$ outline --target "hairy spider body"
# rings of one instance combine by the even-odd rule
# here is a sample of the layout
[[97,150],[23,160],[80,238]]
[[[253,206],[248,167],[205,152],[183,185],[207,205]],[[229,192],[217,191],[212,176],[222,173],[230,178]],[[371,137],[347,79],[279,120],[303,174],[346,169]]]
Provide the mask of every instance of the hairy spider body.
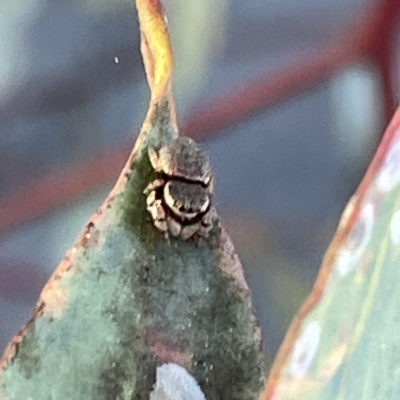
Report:
[[149,158],[154,169],[159,173],[159,177],[149,184],[144,192],[147,196],[147,208],[153,220],[155,227],[166,235],[170,234],[175,237],[181,237],[184,241],[196,235],[206,237],[211,229],[216,215],[211,203],[212,197],[214,191],[211,164],[207,155],[195,141],[186,137],[179,137],[169,142],[157,151],[152,148],[148,150]]

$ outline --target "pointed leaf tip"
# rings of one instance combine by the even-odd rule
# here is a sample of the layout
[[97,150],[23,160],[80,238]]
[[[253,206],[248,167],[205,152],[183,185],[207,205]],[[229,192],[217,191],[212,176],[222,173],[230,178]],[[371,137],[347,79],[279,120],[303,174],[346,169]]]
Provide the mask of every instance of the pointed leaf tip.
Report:
[[170,82],[172,77],[173,65],[173,61],[172,50],[169,38],[166,18],[164,14],[164,8],[160,0],[137,0],[136,3],[139,17],[141,33],[141,45],[147,76],[153,99],[157,99],[169,97]]
[[251,293],[244,279],[242,267],[229,238],[218,219],[214,221],[207,237],[190,240],[165,236],[158,228],[148,207],[149,198],[145,189],[159,177],[152,165],[148,151],[149,147],[160,147],[178,135],[169,84],[172,72],[172,56],[161,1],[137,0],[146,70],[152,92],[149,109],[134,149],[112,192],[85,228],[80,238],[57,269],[43,291],[34,315],[14,339],[0,364],[0,399],[17,400],[29,398],[33,393],[38,398],[102,400],[121,399],[177,398],[180,389],[181,397],[214,399],[223,397],[232,400],[257,399],[264,386],[266,363],[262,350],[260,330],[254,312]]
[[149,2],[152,9],[159,14],[164,14],[165,12],[164,8],[160,0],[150,0]]

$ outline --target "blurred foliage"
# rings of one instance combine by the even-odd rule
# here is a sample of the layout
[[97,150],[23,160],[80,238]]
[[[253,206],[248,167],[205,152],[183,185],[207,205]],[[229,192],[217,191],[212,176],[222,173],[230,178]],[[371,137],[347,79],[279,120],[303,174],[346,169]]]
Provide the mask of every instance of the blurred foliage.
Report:
[[[221,0],[217,2],[213,0],[204,0],[196,2],[192,2],[177,0],[165,0],[165,4],[170,25],[171,38],[173,45],[176,63],[176,71],[174,81],[174,91],[175,95],[185,109],[191,104],[200,90],[203,83],[209,76],[210,69],[219,53],[224,49],[226,38],[226,29],[228,21],[228,15],[229,0]],[[181,112],[186,110],[178,110]]]
[[399,270],[400,214],[400,108],[388,128],[372,163],[363,181],[344,212],[335,237],[329,248],[314,288],[292,325],[280,350],[269,379],[265,399],[308,399],[312,400],[349,399],[379,399],[396,400],[400,391],[400,361],[398,349],[400,328],[400,274]]

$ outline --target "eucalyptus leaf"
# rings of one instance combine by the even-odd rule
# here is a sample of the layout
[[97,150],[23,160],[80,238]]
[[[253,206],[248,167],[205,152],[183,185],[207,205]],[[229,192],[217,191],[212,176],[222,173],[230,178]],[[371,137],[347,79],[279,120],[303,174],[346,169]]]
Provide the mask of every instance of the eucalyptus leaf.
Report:
[[266,372],[260,332],[253,308],[252,297],[243,275],[242,267],[231,242],[219,220],[215,221],[209,237],[187,240],[166,238],[155,226],[146,206],[145,188],[157,176],[148,157],[148,146],[158,148],[178,135],[172,98],[169,90],[172,71],[172,57],[162,5],[158,0],[137,0],[142,37],[142,50],[152,95],[148,113],[131,155],[115,187],[85,228],[80,238],[67,254],[43,290],[33,316],[12,341],[0,362],[0,400],[33,400],[115,400],[148,399],[157,385],[157,367],[172,363],[184,369],[208,400],[231,399],[257,399],[262,391]]
[[300,399],[304,400],[359,399],[373,399],[398,400],[400,391],[400,252],[400,109],[395,115],[385,134],[374,159],[363,181],[344,212],[335,237],[326,255],[314,289],[297,316],[288,332],[271,372],[263,399]]

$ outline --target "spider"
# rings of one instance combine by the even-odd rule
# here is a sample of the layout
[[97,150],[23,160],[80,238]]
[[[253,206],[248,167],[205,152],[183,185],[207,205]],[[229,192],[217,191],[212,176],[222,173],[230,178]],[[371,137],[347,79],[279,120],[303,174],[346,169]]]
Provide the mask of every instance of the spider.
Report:
[[212,228],[216,213],[211,202],[214,190],[212,171],[210,159],[201,147],[193,140],[187,137],[179,137],[169,141],[157,151],[153,148],[148,149],[149,159],[154,169],[159,173],[159,177],[149,184],[143,192],[147,197],[147,209],[151,215],[155,226],[159,231],[164,232],[167,238],[169,234],[175,237],[179,237],[186,240],[196,235],[207,237]]

